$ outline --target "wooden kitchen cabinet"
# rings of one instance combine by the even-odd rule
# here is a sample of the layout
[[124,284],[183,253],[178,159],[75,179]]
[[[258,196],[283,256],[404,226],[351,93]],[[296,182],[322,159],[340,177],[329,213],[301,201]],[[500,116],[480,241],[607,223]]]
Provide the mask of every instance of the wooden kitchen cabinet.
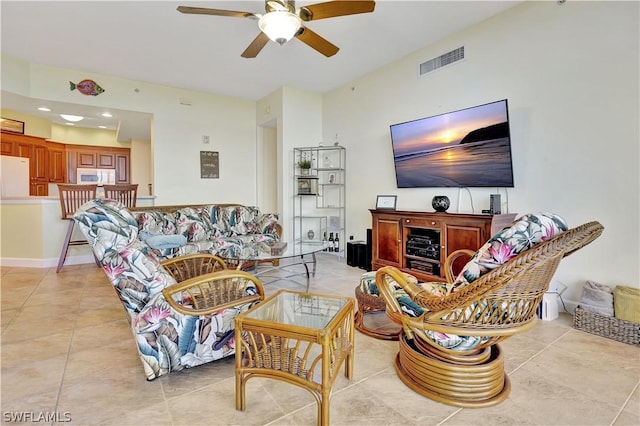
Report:
[[66,144],[58,142],[47,141],[43,138],[5,132],[0,132],[1,154],[29,158],[30,170],[30,195],[44,196],[48,195],[49,183],[77,183],[77,168],[115,169],[116,183],[130,183],[130,149],[124,148]]
[[48,148],[44,145],[34,144],[30,162],[31,174],[31,195],[44,196],[48,195],[49,173],[49,163]]
[[116,184],[126,183],[130,183],[130,157],[129,153],[116,153],[115,156],[116,182]]
[[96,159],[96,152],[78,151],[77,154],[77,168],[98,168],[96,164],[97,164]]
[[14,146],[13,142],[4,138],[2,138],[0,142],[0,154],[3,155],[14,156]]
[[130,183],[130,149],[126,148],[119,148],[66,144],[67,158],[67,162],[66,166],[67,174],[67,181],[70,183],[77,183],[77,168],[104,169],[115,169],[116,180],[115,183]]
[[30,183],[30,195],[39,196],[44,196],[48,195],[49,173],[48,175],[49,166],[48,149],[46,145],[45,139],[33,136],[16,134],[2,132],[1,136],[3,148],[7,152],[11,151],[11,155],[29,159]]
[[102,153],[98,152],[97,155],[97,162],[98,164],[97,168],[106,169],[114,169],[115,167],[115,163],[114,159],[115,155],[112,153]]
[[47,144],[49,160],[49,182],[56,183],[66,183],[66,176],[67,158],[64,144],[48,142]]
[[[417,277],[421,281],[445,281],[445,259],[451,253],[459,249],[469,249],[475,251],[483,245],[495,232],[513,221],[515,214],[494,215],[486,214],[442,213],[437,212],[413,211],[370,210],[372,215],[372,269],[376,270],[384,266],[394,266]],[[458,273],[469,258],[460,258],[453,266],[454,273]]]

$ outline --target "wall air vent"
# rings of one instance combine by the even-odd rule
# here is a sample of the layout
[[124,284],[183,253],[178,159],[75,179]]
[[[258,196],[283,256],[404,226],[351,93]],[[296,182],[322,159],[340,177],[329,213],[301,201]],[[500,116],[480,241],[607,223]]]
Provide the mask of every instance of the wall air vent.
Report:
[[458,48],[434,58],[420,64],[419,67],[419,76],[422,76],[428,73],[440,68],[458,61],[464,59],[464,46]]

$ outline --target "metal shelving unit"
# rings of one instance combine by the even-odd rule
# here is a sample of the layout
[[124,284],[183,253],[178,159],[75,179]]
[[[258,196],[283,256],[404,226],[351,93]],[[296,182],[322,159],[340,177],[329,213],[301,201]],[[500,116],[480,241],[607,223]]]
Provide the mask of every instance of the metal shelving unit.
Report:
[[[339,237],[339,251],[330,253],[340,256],[344,256],[346,244],[345,216],[346,208],[346,148],[339,146],[317,147],[308,147],[294,148],[295,173],[293,181],[293,234],[295,242],[312,240],[321,241],[326,234],[327,240],[331,232]],[[310,160],[311,167],[307,169],[301,169],[299,165],[301,160]]]

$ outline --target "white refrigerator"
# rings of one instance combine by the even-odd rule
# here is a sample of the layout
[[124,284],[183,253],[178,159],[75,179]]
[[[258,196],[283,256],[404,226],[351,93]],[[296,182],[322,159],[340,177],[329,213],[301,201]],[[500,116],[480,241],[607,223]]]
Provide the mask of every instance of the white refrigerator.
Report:
[[27,158],[8,156],[2,155],[0,158],[0,197],[29,197],[29,159]]

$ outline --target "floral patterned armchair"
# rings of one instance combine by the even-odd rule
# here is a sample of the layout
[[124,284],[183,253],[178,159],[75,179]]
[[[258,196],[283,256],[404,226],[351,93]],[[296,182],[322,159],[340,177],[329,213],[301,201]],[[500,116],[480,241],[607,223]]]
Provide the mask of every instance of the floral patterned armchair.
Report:
[[152,380],[162,375],[226,357],[235,353],[234,317],[264,299],[264,290],[260,280],[242,271],[227,270],[221,260],[209,254],[198,254],[165,261],[164,266],[146,244],[138,239],[138,223],[129,210],[117,201],[96,199],[84,205],[76,211],[74,218],[93,249],[95,255],[117,293],[125,309],[143,366],[148,380]]

